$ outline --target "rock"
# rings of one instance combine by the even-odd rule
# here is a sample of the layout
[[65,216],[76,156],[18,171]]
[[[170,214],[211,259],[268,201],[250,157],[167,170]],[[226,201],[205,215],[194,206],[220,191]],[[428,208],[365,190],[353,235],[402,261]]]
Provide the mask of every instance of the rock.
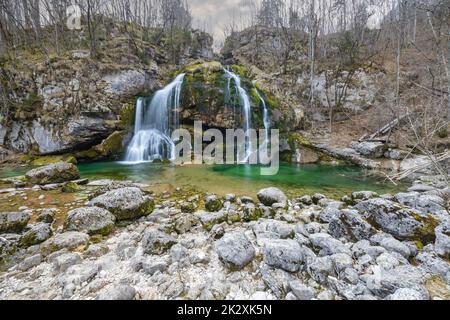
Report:
[[270,220],[260,219],[258,223],[253,226],[253,230],[258,239],[284,239],[293,238],[295,233],[294,230],[294,226],[287,223],[275,220]]
[[42,243],[51,237],[53,233],[51,228],[49,224],[43,223],[38,223],[29,226],[28,231],[25,232],[21,237],[19,242],[21,246],[30,246]]
[[354,192],[352,195],[352,199],[356,201],[357,200],[364,200],[362,201],[368,200],[373,198],[378,197],[378,194],[374,192],[370,191],[361,191],[357,192]]
[[240,212],[240,217],[242,221],[247,222],[256,221],[262,217],[264,216],[264,212],[262,208],[257,207],[252,203],[246,203],[244,207],[243,211]]
[[306,195],[298,199],[299,202],[303,204],[308,206],[313,204],[313,201],[311,197],[312,196]]
[[366,220],[364,220],[357,210],[351,210],[345,209],[347,210],[334,211],[334,217],[330,221],[328,230],[331,235],[336,239],[345,238],[350,241],[355,242],[361,240],[368,239],[377,232]]
[[232,203],[236,202],[236,195],[234,194],[227,194],[226,196],[225,194],[224,200],[228,202]]
[[188,257],[188,251],[183,245],[179,244],[174,244],[176,245],[172,246],[170,250],[171,262],[174,263],[184,264]]
[[0,212],[0,233],[18,233],[22,231],[26,226],[31,218],[30,214],[26,212]]
[[100,265],[94,262],[84,262],[86,263],[74,265],[68,268],[66,272],[59,278],[59,282],[63,289],[63,296],[67,299],[73,296],[75,289],[85,283],[90,282],[97,276],[100,271]]
[[81,263],[82,261],[81,255],[78,253],[64,253],[66,254],[59,255],[52,259],[51,258],[55,271],[62,273],[66,271],[68,269],[73,266]]
[[440,277],[450,284],[450,270],[448,261],[441,258],[436,254],[431,252],[427,252],[423,251],[418,254],[415,259],[419,267],[429,274],[436,275]]
[[195,204],[191,202],[185,202],[181,204],[180,208],[183,213],[193,213],[195,212],[197,208]]
[[399,289],[406,288],[415,290],[421,292],[423,296],[422,300],[424,299],[428,299],[428,294],[423,285],[426,279],[425,274],[418,268],[408,265],[403,265],[387,270],[380,268],[375,269],[375,274],[367,277],[366,282],[367,287],[371,292],[380,297],[383,298],[395,293]]
[[208,264],[210,260],[207,254],[203,251],[199,249],[195,249],[197,250],[192,251],[189,257],[191,265],[192,264]]
[[71,163],[61,162],[59,163],[53,164],[35,169],[32,170],[26,173],[26,177],[29,182],[39,185],[43,185],[55,183],[60,183],[75,180],[81,178],[77,167]]
[[289,284],[296,279],[292,274],[288,272],[281,269],[273,268],[267,265],[268,264],[263,264],[260,270],[264,283],[273,293],[277,299],[283,299],[286,295],[286,294],[290,289]]
[[409,259],[412,255],[413,253],[408,246],[400,241],[396,240],[395,238],[387,237],[378,244],[382,247],[391,252],[396,252],[403,256],[404,258]]
[[91,200],[88,204],[90,206],[104,208],[113,214],[117,220],[128,220],[143,217],[141,216],[146,216],[152,213],[154,209],[154,201],[150,198],[145,196],[139,188],[131,187],[118,189],[108,192],[98,197]]
[[177,243],[175,238],[159,230],[155,229],[150,229],[145,231],[142,242],[142,246],[144,250],[144,253],[152,255],[159,255],[163,254],[167,251],[174,245]]
[[107,84],[105,91],[107,93],[113,95],[113,97],[134,96],[139,93],[145,91],[147,81],[149,81],[148,76],[145,72],[136,70],[125,70],[112,74],[106,75],[101,79]]
[[289,284],[293,293],[296,297],[298,300],[307,301],[311,300],[316,297],[315,296],[315,290],[307,286],[299,281],[293,281]]
[[99,294],[97,295],[96,300],[109,301],[127,301],[134,300],[136,293],[136,291],[132,286],[124,284],[115,284],[107,287],[101,290]]
[[38,254],[33,256],[32,256],[25,259],[18,265],[18,269],[24,272],[25,272],[41,264],[43,260],[42,255]]
[[10,240],[0,236],[0,267],[7,261],[10,256],[14,254],[17,250],[17,246],[16,243]]
[[89,235],[79,232],[65,232],[67,233],[58,234],[54,236],[46,241],[41,245],[41,250],[44,255],[48,255],[51,253],[65,249],[72,251],[84,250],[88,247],[89,241]]
[[39,215],[37,218],[37,222],[41,222],[50,224],[54,222],[55,214],[55,209],[44,209]]
[[364,201],[356,205],[357,210],[364,215],[364,217],[384,231],[391,234],[395,237],[402,240],[420,240],[425,243],[433,241],[435,237],[435,233],[434,230],[437,225],[437,221],[433,217],[419,214],[411,209],[403,208],[394,202],[380,198]]
[[360,154],[366,157],[373,158],[379,158],[383,157],[385,152],[387,149],[387,145],[381,142],[360,142],[358,143],[352,143],[352,148]]
[[415,290],[407,288],[402,288],[397,290],[394,294],[389,295],[386,299],[387,300],[403,301],[414,300],[424,300],[423,298],[423,294]]
[[326,199],[326,196],[322,194],[318,193],[317,193],[312,196],[312,200],[314,204],[317,204],[322,200]]
[[435,250],[437,254],[447,259],[450,259],[450,225],[448,222],[447,224],[443,224],[437,227],[435,231],[436,233]]
[[179,234],[183,234],[189,231],[195,226],[199,223],[199,219],[195,216],[191,215],[183,215],[180,217],[174,222],[173,227],[175,231]]
[[216,212],[220,211],[223,207],[223,204],[221,200],[215,195],[210,195],[212,196],[208,196],[205,200],[205,208],[210,212]]
[[96,207],[87,207],[73,210],[68,212],[68,216],[64,226],[66,231],[76,231],[85,232],[90,235],[94,235],[99,234],[105,236],[109,234],[113,230],[115,221],[116,220],[115,216],[108,211],[102,208]]
[[64,183],[64,185],[62,187],[62,192],[65,193],[75,193],[80,191],[81,189],[79,185],[77,183],[73,182],[66,182],[68,183]]
[[167,258],[163,257],[164,258],[158,257],[155,259],[149,259],[145,260],[142,264],[142,269],[145,274],[152,276],[158,272],[163,273],[161,272],[165,272],[168,268],[170,263]]
[[292,240],[273,240],[269,242],[266,242],[263,249],[264,261],[268,266],[275,268],[282,269],[289,272],[298,272],[301,266],[305,259],[301,246],[296,241]]
[[280,190],[276,188],[268,188],[262,190],[258,192],[257,196],[260,202],[265,205],[267,206],[271,206],[274,204],[278,203],[286,205],[287,201],[287,198],[285,194]]
[[339,253],[343,253],[351,255],[351,250],[340,241],[334,238],[328,234],[323,233],[311,234],[310,238],[312,245],[320,251],[319,254],[321,256],[326,256],[335,254]]
[[227,219],[227,215],[226,213],[221,211],[219,212],[211,212],[213,213],[199,211],[201,212],[199,212],[195,213],[195,216],[199,219],[202,224],[204,229],[208,231],[209,231],[216,225],[225,222]]
[[328,256],[323,257],[318,257],[308,262],[307,267],[307,271],[310,276],[319,283],[326,284],[329,276],[334,274],[334,269],[332,259]]
[[215,250],[219,256],[220,260],[230,269],[235,270],[239,270],[243,268],[251,262],[255,256],[255,250],[253,246],[244,233],[240,232],[234,232],[230,233],[227,233],[219,240],[215,242],[214,246]]

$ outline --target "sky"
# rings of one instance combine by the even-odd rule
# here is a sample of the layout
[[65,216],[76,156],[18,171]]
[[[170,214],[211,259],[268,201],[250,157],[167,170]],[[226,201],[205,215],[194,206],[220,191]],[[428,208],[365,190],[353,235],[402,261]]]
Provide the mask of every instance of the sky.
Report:
[[[225,38],[225,32],[234,20],[236,30],[242,29],[247,26],[249,22],[257,10],[254,5],[259,6],[262,0],[187,0],[191,10],[194,19],[193,26],[206,31],[210,33],[214,36],[216,49],[220,47]],[[390,9],[395,0],[371,0],[377,5],[372,5],[367,9],[372,13],[368,23],[368,28],[374,28],[378,27],[384,16]],[[295,3],[302,3],[303,0],[285,0],[286,4],[292,1]],[[320,4],[323,0],[315,0],[317,4],[315,10],[319,10]],[[326,3],[333,3],[337,0],[325,0]],[[344,0],[349,2],[349,6],[354,1]],[[357,2],[362,0],[355,0]]]
[[245,20],[250,18],[253,12],[251,2],[253,1],[243,0],[187,0],[190,6],[192,14],[194,18],[194,26],[212,33],[217,44],[224,40],[224,30],[230,25],[234,15],[236,23],[242,24],[241,20]]

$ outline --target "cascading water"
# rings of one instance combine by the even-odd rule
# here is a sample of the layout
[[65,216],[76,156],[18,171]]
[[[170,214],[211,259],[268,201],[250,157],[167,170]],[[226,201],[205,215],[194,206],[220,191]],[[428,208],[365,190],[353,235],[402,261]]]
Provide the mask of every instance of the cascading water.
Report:
[[239,98],[240,105],[242,109],[242,113],[244,117],[243,125],[243,129],[246,134],[246,138],[245,153],[242,158],[238,151],[238,163],[244,163],[248,162],[252,154],[253,147],[251,138],[249,130],[252,129],[251,105],[249,97],[246,90],[242,86],[240,77],[231,71],[224,69],[225,74],[228,81],[228,90],[227,94],[231,95],[231,85],[234,80],[234,86]]
[[263,122],[265,130],[265,138],[264,142],[260,146],[260,150],[262,147],[266,147],[269,145],[270,137],[270,118],[269,111],[267,105],[265,101],[258,90],[256,89],[255,89],[258,97],[263,107]]
[[125,161],[129,163],[135,163],[166,159],[175,160],[175,145],[171,138],[172,130],[179,128],[179,112],[181,91],[185,74],[180,74],[167,86],[163,89],[155,93],[155,94],[149,106],[143,98],[138,99],[136,107],[135,129],[134,136],[127,150]]

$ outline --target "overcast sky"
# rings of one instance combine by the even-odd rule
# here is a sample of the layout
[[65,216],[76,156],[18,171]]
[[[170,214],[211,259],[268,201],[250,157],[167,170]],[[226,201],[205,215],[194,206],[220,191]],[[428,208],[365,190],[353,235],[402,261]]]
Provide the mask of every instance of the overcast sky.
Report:
[[224,35],[224,29],[232,20],[233,15],[237,23],[240,23],[240,19],[245,20],[251,17],[252,8],[249,0],[187,0],[190,6],[194,20],[194,26],[203,29],[213,34],[216,41],[216,43],[223,41]]

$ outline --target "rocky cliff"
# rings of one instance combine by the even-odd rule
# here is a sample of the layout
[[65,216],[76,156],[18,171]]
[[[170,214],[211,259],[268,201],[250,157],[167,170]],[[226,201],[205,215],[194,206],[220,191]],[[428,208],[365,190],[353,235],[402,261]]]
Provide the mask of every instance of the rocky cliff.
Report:
[[[137,96],[150,93],[159,88],[167,77],[167,70],[178,68],[168,61],[169,49],[162,40],[158,43],[127,38],[129,34],[122,34],[118,27],[109,31],[110,35],[102,43],[102,56],[93,60],[88,50],[70,50],[62,54],[53,53],[45,54],[33,48],[24,48],[7,57],[0,59],[0,80],[2,91],[2,107],[0,111],[0,146],[14,152],[41,155],[76,153],[79,158],[95,159],[110,156],[110,149],[121,147],[123,138],[134,118],[134,107]],[[194,31],[188,37],[189,41],[180,46],[179,63],[189,63],[192,59],[212,57],[212,37],[202,32]]]

